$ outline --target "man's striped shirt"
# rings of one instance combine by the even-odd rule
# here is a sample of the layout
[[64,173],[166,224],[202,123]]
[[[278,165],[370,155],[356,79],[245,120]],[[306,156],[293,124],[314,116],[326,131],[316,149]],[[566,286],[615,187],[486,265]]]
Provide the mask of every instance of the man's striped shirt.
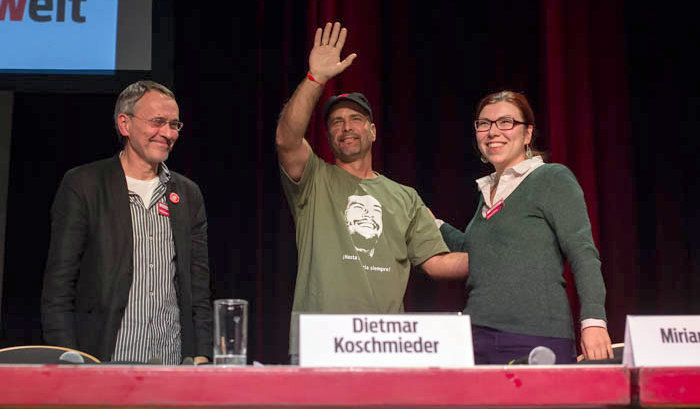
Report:
[[129,295],[128,302],[117,338],[116,347],[111,361],[134,362],[156,362],[168,365],[177,365],[181,363],[181,334],[178,302],[174,283],[176,270],[174,242],[170,223],[166,190],[167,184],[170,179],[170,173],[165,165],[161,163],[159,175],[159,182],[155,187],[148,207],[144,206],[141,196],[129,188],[129,195],[133,235],[133,280]]

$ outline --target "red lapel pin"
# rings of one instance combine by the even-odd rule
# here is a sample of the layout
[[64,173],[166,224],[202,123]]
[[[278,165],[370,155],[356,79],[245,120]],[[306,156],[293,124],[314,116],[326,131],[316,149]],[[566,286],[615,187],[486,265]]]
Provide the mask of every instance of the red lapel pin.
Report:
[[503,208],[504,204],[503,198],[502,200],[501,198],[498,202],[494,203],[494,205],[488,210],[486,214],[486,219],[488,220],[489,219],[495,214]]
[[169,217],[169,212],[168,205],[164,203],[160,202],[158,204],[158,213],[167,217]]

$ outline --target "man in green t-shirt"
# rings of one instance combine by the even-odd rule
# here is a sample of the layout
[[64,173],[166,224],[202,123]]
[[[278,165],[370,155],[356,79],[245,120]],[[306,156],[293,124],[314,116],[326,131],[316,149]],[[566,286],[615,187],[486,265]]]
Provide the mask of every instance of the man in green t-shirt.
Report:
[[[414,189],[399,184],[373,171],[371,148],[377,136],[371,107],[364,95],[357,93],[343,94],[330,98],[324,105],[323,114],[328,130],[328,138],[335,157],[335,164],[330,165],[315,155],[304,136],[313,111],[319,100],[325,83],[345,70],[357,56],[353,53],[341,61],[340,56],[348,31],[337,23],[327,23],[324,29],[317,29],[313,48],[309,57],[309,72],[282,111],[276,133],[276,143],[283,187],[295,222],[298,253],[298,270],[292,313],[397,313],[403,311],[403,298],[411,266],[419,266],[431,276],[439,278],[463,278],[469,270],[467,253],[449,253],[429,212]],[[292,320],[290,339],[290,354],[296,354],[296,320]]]

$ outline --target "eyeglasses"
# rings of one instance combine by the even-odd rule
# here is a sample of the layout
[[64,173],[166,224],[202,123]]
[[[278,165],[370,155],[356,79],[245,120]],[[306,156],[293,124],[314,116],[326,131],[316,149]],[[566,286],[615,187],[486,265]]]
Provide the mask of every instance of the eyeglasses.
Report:
[[160,128],[167,124],[169,128],[176,131],[180,131],[183,127],[184,123],[177,120],[173,120],[169,121],[164,118],[158,117],[153,118],[149,119],[139,117],[133,114],[127,114],[129,116],[149,122],[152,126],[156,128]]
[[495,120],[481,119],[474,120],[474,124],[475,130],[481,132],[485,131],[489,131],[494,123],[499,130],[509,130],[513,129],[517,125],[523,124],[528,125],[531,123],[518,121],[511,117],[501,117]]

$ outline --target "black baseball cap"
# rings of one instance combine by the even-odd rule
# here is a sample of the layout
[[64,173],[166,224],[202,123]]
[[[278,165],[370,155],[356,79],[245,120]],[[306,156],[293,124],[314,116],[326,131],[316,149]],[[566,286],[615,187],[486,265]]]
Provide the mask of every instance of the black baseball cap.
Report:
[[368,115],[371,123],[373,120],[373,116],[371,108],[367,99],[362,93],[356,92],[346,93],[333,96],[326,101],[323,108],[324,122],[327,122],[327,119],[333,106],[341,102],[345,101],[349,101],[354,103],[360,106]]

